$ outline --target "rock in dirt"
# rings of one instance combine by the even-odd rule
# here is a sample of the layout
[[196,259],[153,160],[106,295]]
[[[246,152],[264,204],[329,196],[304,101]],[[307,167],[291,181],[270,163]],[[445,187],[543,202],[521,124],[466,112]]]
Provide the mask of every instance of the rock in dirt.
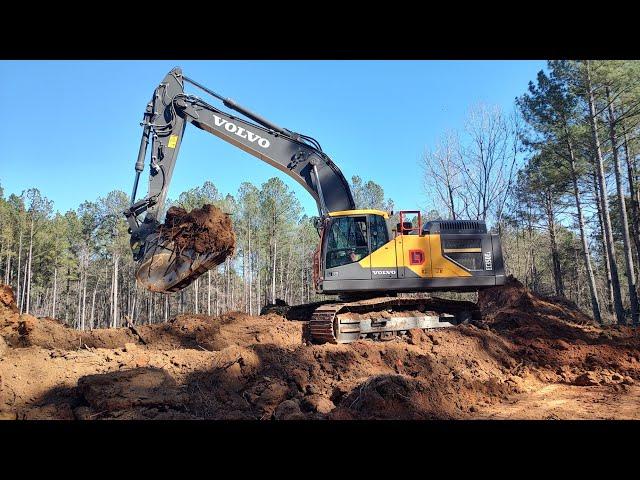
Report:
[[305,416],[302,412],[299,405],[298,401],[291,399],[292,400],[287,400],[281,403],[276,409],[273,417],[277,420],[300,420],[305,418]]
[[303,399],[301,403],[303,407],[306,410],[323,414],[327,414],[331,412],[335,407],[334,403],[329,399],[321,395],[314,394],[308,396]]
[[574,385],[579,386],[592,386],[599,385],[600,381],[598,375],[593,372],[586,372],[578,376],[577,376],[573,383]]
[[263,383],[256,385],[256,392],[258,396],[255,405],[265,412],[269,413],[273,411],[275,407],[285,400],[288,395],[290,390],[288,384],[281,380],[277,379],[265,379]]

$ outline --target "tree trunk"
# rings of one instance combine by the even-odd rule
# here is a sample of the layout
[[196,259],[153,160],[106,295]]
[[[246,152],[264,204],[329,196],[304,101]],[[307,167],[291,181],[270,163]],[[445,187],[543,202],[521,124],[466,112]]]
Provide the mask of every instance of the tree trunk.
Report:
[[68,324],[69,301],[70,289],[70,267],[68,267],[67,270],[67,278],[65,296],[64,306],[65,316],[65,324],[69,325]]
[[230,260],[228,256],[225,263],[225,308],[226,312],[230,311],[233,307],[232,306],[232,302],[231,281],[230,283],[231,275]]
[[598,323],[602,323],[600,304],[597,292],[594,272],[592,267],[589,248],[585,230],[585,225],[581,199],[578,184],[576,168],[575,156],[572,143],[568,136],[568,132],[565,130],[567,134],[567,143],[569,151],[570,163],[570,170],[573,186],[573,190],[578,216],[578,221],[582,246],[582,255],[588,280],[593,317]]
[[565,296],[560,261],[556,238],[556,227],[553,209],[554,205],[553,199],[549,191],[545,196],[545,208],[547,216],[548,229],[550,240],[552,257],[553,273],[555,288],[555,294],[559,296]]
[[453,191],[452,187],[450,183],[448,183],[447,187],[449,199],[449,208],[452,219],[455,220],[457,219],[455,209],[455,205],[454,200]]
[[30,241],[28,263],[28,278],[26,294],[26,313],[29,314],[30,308],[31,285],[32,283],[32,260],[33,246],[34,226],[34,222],[33,211],[32,213],[30,235]]
[[51,317],[55,319],[56,311],[56,305],[57,285],[57,267],[55,267],[54,270],[54,282],[53,289],[52,302],[52,306]]
[[634,163],[633,158],[630,152],[629,144],[627,136],[627,131],[623,124],[623,137],[627,170],[627,178],[629,186],[633,238],[636,249],[636,255],[638,268],[640,268],[640,208],[636,194]]
[[207,273],[207,315],[211,316],[211,270],[208,270]]
[[291,289],[291,277],[290,272],[292,268],[291,264],[292,258],[292,253],[293,249],[290,245],[289,249],[285,269],[286,272],[284,282],[284,294],[283,299],[289,303],[292,303],[289,297],[289,293]]
[[284,293],[284,270],[283,266],[284,256],[285,255],[281,254],[279,263],[280,275],[279,283],[280,285],[280,293],[279,297],[284,300],[285,300]]
[[609,266],[611,274],[614,300],[614,306],[617,323],[623,325],[626,323],[625,315],[622,303],[621,292],[613,237],[611,225],[610,214],[603,159],[598,132],[598,120],[596,115],[594,94],[590,74],[590,63],[586,60],[586,74],[587,90],[589,110],[589,121],[591,129],[591,133],[596,155],[595,160],[599,184],[600,184],[601,204],[603,219],[605,239],[609,252]]
[[601,206],[600,197],[601,197],[599,183],[594,170],[593,174],[594,180],[594,190],[596,197],[596,206],[600,231],[601,246],[604,257],[604,261],[605,273],[607,281],[607,292],[608,296],[607,311],[612,315],[614,310],[613,311],[614,300],[611,273],[609,269],[609,253],[605,239],[604,227],[604,223]]
[[256,303],[256,312],[260,312],[261,308],[260,298],[261,292],[261,277],[260,264],[260,260],[259,249],[256,255],[256,260],[257,280]]
[[277,249],[277,240],[274,233],[273,254],[272,275],[271,302],[272,304],[275,303],[276,291],[276,271]]
[[252,301],[252,297],[253,291],[252,293],[253,271],[253,266],[251,248],[251,236],[249,228],[248,237],[249,258],[248,281],[248,296],[249,304],[248,302],[249,315],[253,315]]
[[215,315],[218,316],[219,314],[220,309],[219,294],[218,281],[218,277],[214,278],[215,302],[214,300],[215,306]]
[[86,311],[86,296],[88,268],[88,259],[86,255],[83,255],[82,266],[84,272],[82,284],[83,285],[82,294],[82,298],[81,329],[85,331]]
[[9,286],[10,282],[11,262],[11,244],[8,250],[7,249],[6,262],[5,281],[4,283]]
[[90,328],[92,331],[95,327],[95,303],[98,287],[99,278],[99,274],[97,275],[96,276],[96,284],[95,284],[92,296],[91,310],[90,321]]
[[19,242],[18,262],[17,279],[17,298],[20,305],[20,314],[22,312],[21,291],[20,279],[21,269],[21,260],[22,244],[23,234],[22,229],[22,225],[20,229]]
[[167,295],[165,295],[164,312],[164,321],[165,323],[168,321],[169,311],[169,296]]
[[195,314],[199,314],[199,279],[200,278],[196,279],[194,283],[195,297]]
[[608,106],[609,122],[609,134],[612,148],[612,152],[620,218],[623,237],[623,244],[626,270],[625,271],[627,277],[631,312],[632,324],[637,325],[639,321],[639,310],[636,286],[636,280],[631,250],[631,241],[629,231],[628,219],[624,192],[621,175],[617,141],[615,129],[616,118],[611,99],[608,85],[605,89]]
[[113,285],[113,304],[112,308],[113,312],[112,317],[112,328],[117,328],[118,324],[119,316],[118,299],[118,277],[119,255],[115,253],[114,258],[114,262]]

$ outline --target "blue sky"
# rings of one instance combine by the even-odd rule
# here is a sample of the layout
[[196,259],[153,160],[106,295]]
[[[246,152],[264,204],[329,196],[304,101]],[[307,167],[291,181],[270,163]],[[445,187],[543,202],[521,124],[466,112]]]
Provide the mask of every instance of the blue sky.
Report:
[[[181,66],[185,74],[216,92],[233,99],[280,126],[315,137],[349,180],[353,174],[380,183],[399,209],[430,208],[431,200],[422,188],[420,157],[445,130],[462,128],[467,109],[478,101],[511,109],[515,97],[525,92],[528,83],[546,63],[540,61],[172,61],[0,61],[0,98],[3,114],[0,118],[0,182],[7,195],[35,186],[62,211],[77,207],[83,200],[93,200],[117,188],[130,194],[140,137],[142,113],[155,87],[172,67]],[[295,191],[309,215],[317,214],[314,201],[302,187],[279,171],[215,137],[192,126],[187,127],[169,193],[171,198],[210,179],[222,193],[235,193],[243,180],[257,185],[276,175]]]

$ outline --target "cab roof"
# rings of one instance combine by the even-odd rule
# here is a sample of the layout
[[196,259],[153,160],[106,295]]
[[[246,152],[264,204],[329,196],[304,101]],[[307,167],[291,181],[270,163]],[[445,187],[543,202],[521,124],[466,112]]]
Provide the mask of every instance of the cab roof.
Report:
[[386,219],[390,218],[389,217],[389,213],[385,211],[373,209],[362,209],[358,210],[348,210],[329,212],[330,217],[352,216],[359,215],[377,215],[382,216]]

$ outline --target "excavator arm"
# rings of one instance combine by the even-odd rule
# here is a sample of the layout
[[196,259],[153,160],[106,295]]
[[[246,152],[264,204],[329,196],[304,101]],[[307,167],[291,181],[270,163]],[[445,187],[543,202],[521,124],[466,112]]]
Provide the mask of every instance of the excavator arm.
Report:
[[[322,150],[319,144],[312,138],[280,127],[239,105],[232,100],[221,96],[183,75],[181,69],[173,68],[156,89],[146,108],[142,124],[143,132],[135,168],[136,174],[129,208],[124,213],[129,224],[134,259],[142,263],[158,251],[158,228],[171,179],[186,126],[189,123],[222,139],[286,173],[304,187],[315,199],[321,217],[326,217],[330,212],[355,209],[355,205],[348,182],[338,167]],[[179,282],[181,275],[192,281],[207,269],[196,274],[185,266],[184,271],[175,278],[158,281],[158,275],[154,276],[154,282],[142,282],[156,291],[172,291],[177,284],[182,288],[190,283]],[[230,114],[211,105],[196,96],[184,93],[185,83],[189,83],[218,99],[228,108],[240,113],[244,118]],[[149,142],[150,148],[148,194],[143,199],[135,201],[140,178],[144,168]]]
[[[139,153],[135,166],[136,176],[129,210],[125,213],[134,232],[140,225],[138,217],[146,211],[145,222],[157,222],[162,211],[187,122],[247,152],[286,173],[304,187],[314,197],[321,217],[333,211],[348,210],[355,208],[353,199],[348,182],[338,167],[321,149],[318,143],[308,137],[277,126],[244,108],[229,99],[225,99],[184,76],[179,68],[174,68],[165,78],[155,91],[153,97],[147,106],[142,124],[143,132]],[[191,83],[222,100],[225,106],[237,111],[252,121],[248,121],[218,109],[195,96],[184,94],[184,81]],[[149,185],[148,195],[140,201],[135,201],[140,176],[142,172],[149,142],[151,146]]]

